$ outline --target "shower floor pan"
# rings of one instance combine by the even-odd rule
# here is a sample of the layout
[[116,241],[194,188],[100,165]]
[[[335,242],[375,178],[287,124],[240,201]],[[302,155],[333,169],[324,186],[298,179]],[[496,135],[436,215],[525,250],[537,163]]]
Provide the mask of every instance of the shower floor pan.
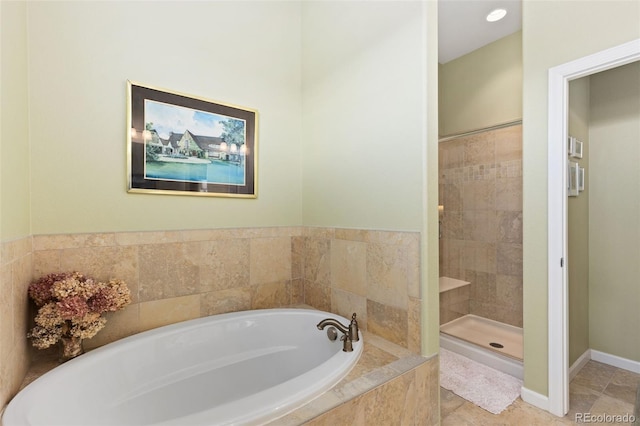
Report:
[[[469,314],[440,326],[440,347],[449,350],[515,377],[523,380],[522,343],[522,329],[517,327]],[[497,343],[504,348],[497,348],[490,345],[492,343]]]
[[454,337],[477,345],[486,349],[522,362],[523,354],[523,337],[522,328],[517,327],[474,315],[468,314],[440,326],[441,332]]

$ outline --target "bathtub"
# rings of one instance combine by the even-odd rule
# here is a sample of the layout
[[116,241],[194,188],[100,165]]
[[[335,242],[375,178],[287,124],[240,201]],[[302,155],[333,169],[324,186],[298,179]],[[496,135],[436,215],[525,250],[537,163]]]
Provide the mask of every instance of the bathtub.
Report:
[[301,309],[266,309],[225,314],[178,323],[138,334],[101,347],[59,366],[24,388],[8,405],[2,419],[3,426],[28,425],[244,425],[265,424],[303,405],[332,387],[344,377],[356,363],[362,351],[364,341],[353,342],[353,352],[343,352],[341,340],[329,341],[326,331],[317,330],[316,323],[330,316],[347,325],[349,320],[331,313]]

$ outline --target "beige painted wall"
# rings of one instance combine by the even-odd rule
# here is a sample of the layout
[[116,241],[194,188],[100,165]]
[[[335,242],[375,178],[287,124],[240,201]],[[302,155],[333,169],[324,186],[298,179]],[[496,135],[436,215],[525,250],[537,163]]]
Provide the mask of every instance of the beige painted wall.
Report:
[[[573,364],[589,347],[589,209],[589,185],[585,185],[585,190],[576,197],[568,197],[568,256],[567,261],[569,280],[569,365]],[[585,170],[586,177],[590,175],[588,168],[589,162],[589,76],[570,82],[569,87],[569,134],[583,142],[583,159],[568,157],[570,161],[578,162]]]
[[420,2],[303,2],[303,96],[302,125],[304,133],[302,166],[303,172],[303,224],[314,226],[336,226],[375,229],[419,230],[423,222],[423,193],[422,170],[426,120],[423,105],[426,99],[422,11]]
[[[152,8],[145,2],[69,2],[28,2],[29,101],[32,161],[32,231],[35,235],[56,233],[188,229],[253,226],[299,225],[301,221],[300,114],[301,103],[300,88],[301,83],[300,6],[299,2],[154,2]],[[180,196],[127,194],[126,189],[126,79],[257,109],[260,113],[259,136],[258,198],[254,200]]]
[[524,218],[524,356],[525,368],[524,387],[542,395],[548,395],[548,387],[547,276],[548,239],[547,234],[547,174],[548,92],[547,81],[548,69],[640,37],[640,1],[588,1],[550,2],[524,1],[523,6],[523,111],[524,133],[523,150]]
[[589,207],[590,218],[589,229],[589,287],[590,297],[589,320],[589,336],[592,349],[640,362],[640,310],[637,305],[640,300],[640,287],[637,282],[640,275],[640,165],[640,61],[591,76],[591,118],[590,127],[591,153],[589,183],[591,193]]
[[[418,2],[389,2],[305,3],[303,40],[299,2],[235,2],[162,3],[151,9],[140,3],[41,2],[29,4],[30,120],[32,138],[33,234],[252,226],[309,225],[357,227],[372,229],[419,230],[422,225],[423,159],[425,116],[423,12]],[[127,79],[256,108],[260,113],[258,200],[249,200],[129,194],[125,193],[125,83]],[[147,31],[138,21],[141,15],[156,28],[169,28],[182,17],[189,22],[189,32]],[[217,46],[233,34],[234,48]],[[355,22],[359,37],[351,37]],[[210,25],[210,16],[216,16],[217,25]],[[331,37],[323,29],[331,24]]]
[[518,31],[450,62],[440,65],[439,82],[439,132],[441,136],[451,135],[484,128],[521,119],[522,115],[522,32]]
[[21,2],[2,2],[0,7],[2,20],[1,29],[1,73],[0,87],[1,93],[0,120],[0,239],[4,241],[30,235],[30,227],[29,130],[27,118],[27,56],[26,52],[27,40],[27,5]]

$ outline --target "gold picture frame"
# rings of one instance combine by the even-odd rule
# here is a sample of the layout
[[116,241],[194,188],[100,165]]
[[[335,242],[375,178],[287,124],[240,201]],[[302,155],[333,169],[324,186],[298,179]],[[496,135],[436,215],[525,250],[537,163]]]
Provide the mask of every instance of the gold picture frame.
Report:
[[128,116],[127,121],[128,192],[157,194],[252,198],[257,198],[257,136],[258,114],[256,110],[127,81]]

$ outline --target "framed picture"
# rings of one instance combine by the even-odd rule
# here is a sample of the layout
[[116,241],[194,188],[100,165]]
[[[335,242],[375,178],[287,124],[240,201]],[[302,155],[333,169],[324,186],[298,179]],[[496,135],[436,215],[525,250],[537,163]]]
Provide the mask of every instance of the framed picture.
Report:
[[580,141],[576,139],[574,143],[574,150],[572,154],[573,157],[578,158],[582,158],[583,156],[583,142]]
[[578,186],[579,172],[579,166],[577,162],[569,161],[568,166],[568,178],[567,182],[568,188],[568,196],[572,197],[573,196],[578,196],[579,192]]
[[575,145],[576,139],[573,137],[569,136],[568,138],[568,142],[567,151],[568,155],[573,156],[575,152]]
[[580,192],[585,190],[585,169],[581,167],[579,167],[578,182],[578,189]]
[[257,178],[257,111],[251,109],[139,84],[128,81],[127,153],[128,157],[128,192],[160,194],[256,198]]

